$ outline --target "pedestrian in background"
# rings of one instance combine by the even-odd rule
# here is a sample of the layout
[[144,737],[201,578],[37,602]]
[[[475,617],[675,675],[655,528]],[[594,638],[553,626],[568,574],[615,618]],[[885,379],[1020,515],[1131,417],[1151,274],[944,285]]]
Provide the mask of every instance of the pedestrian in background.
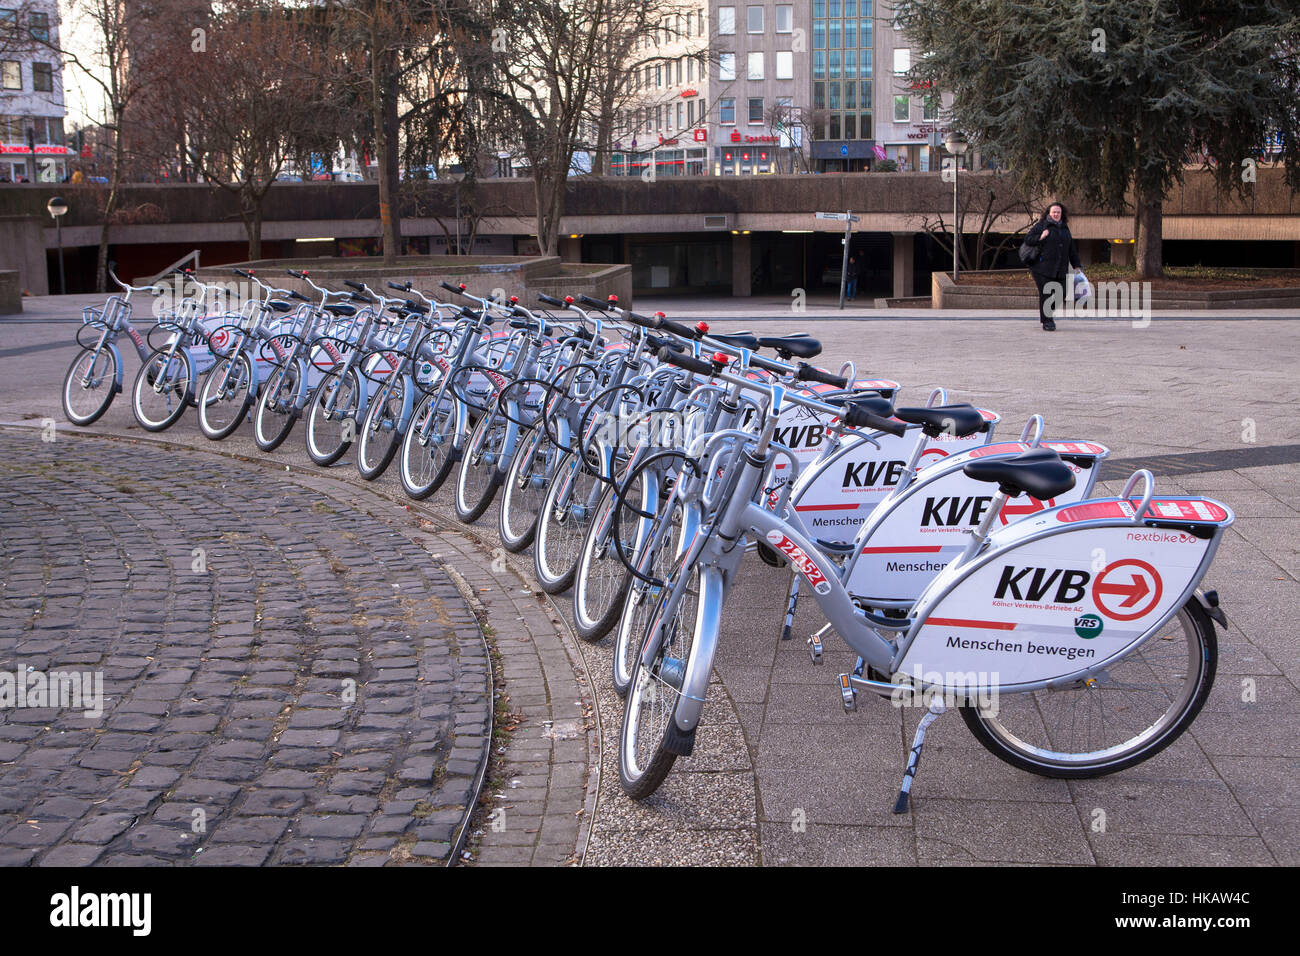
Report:
[[850,256],[848,262],[846,273],[846,301],[853,301],[856,296],[860,268],[859,264],[854,256]]
[[1080,268],[1081,264],[1076,244],[1068,227],[1068,211],[1060,202],[1050,204],[1044,217],[1029,230],[1024,244],[1038,248],[1038,255],[1029,266],[1038,290],[1040,323],[1045,331],[1056,331],[1054,315],[1048,313],[1048,302],[1054,294],[1059,302],[1067,301],[1067,272],[1070,267]]

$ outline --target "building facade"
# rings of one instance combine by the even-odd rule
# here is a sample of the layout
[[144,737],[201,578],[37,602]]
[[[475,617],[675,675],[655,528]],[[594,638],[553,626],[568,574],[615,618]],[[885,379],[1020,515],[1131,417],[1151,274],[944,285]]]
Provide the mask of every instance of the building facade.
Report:
[[57,182],[67,178],[71,156],[66,146],[64,130],[65,109],[62,62],[58,52],[58,9],[55,0],[27,0],[17,6],[0,6],[0,182]]
[[801,172],[861,172],[889,159],[903,172],[939,169],[947,127],[940,120],[949,101],[905,77],[917,54],[895,25],[889,0],[816,0],[747,2],[710,0],[688,14],[667,16],[651,38],[639,45],[630,68],[629,106],[618,117],[617,155],[611,172],[617,175],[737,175]]

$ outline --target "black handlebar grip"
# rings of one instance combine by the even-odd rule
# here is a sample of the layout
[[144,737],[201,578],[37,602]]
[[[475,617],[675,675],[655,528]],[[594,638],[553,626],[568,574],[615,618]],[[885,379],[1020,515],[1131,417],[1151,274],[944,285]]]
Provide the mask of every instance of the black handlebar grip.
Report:
[[290,269],[287,269],[286,272],[291,276],[301,279],[307,279],[307,274],[305,271],[301,272]]
[[629,321],[642,327],[656,329],[660,327],[660,320],[656,318],[647,317],[634,312],[628,311],[626,315]]
[[421,303],[416,303],[412,300],[406,300],[404,304],[404,308],[412,312],[419,314],[426,314],[428,311],[428,307]]
[[404,287],[401,285],[392,282],[386,283],[391,290],[402,292],[408,291],[408,288]]
[[697,333],[695,329],[666,319],[659,319],[658,328],[687,339],[694,339],[698,337]]
[[354,292],[349,297],[350,301],[360,302],[369,304],[373,301],[365,296]]
[[846,378],[834,375],[828,372],[810,365],[804,362],[799,362],[796,374],[796,379],[802,381],[810,381],[824,384],[843,389],[847,387],[848,383]]
[[304,295],[294,290],[289,293],[290,297],[305,302],[310,302],[311,300]]
[[463,287],[458,286],[454,286],[445,281],[441,281],[440,287],[448,291],[459,294],[463,293],[465,291]]
[[343,284],[361,293],[365,293],[365,284],[352,280],[344,280]]
[[611,306],[610,302],[598,300],[585,294],[580,294],[577,299],[583,304],[596,309],[605,310],[609,309]]
[[872,410],[878,401],[883,402],[884,400],[867,399],[849,404],[844,411],[843,417],[846,424],[852,427],[866,427],[898,436],[904,435],[906,431],[906,424],[881,415]]
[[251,273],[245,271],[238,268],[234,268],[232,273],[252,279]]
[[538,293],[538,300],[547,304],[562,308],[566,305],[561,299],[542,293]]
[[659,360],[694,373],[706,375],[713,375],[715,370],[712,363],[665,347],[660,349],[658,353]]

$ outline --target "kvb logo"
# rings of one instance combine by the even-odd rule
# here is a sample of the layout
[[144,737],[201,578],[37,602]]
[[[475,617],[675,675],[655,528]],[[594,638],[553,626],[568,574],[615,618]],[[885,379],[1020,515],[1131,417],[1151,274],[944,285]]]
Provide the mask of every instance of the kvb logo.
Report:
[[970,497],[926,497],[921,523],[921,527],[956,527],[964,525],[974,527],[979,524],[992,501],[993,495]]
[[808,424],[780,427],[773,429],[773,441],[785,446],[795,451],[809,450],[819,447],[824,439],[825,429],[822,424],[813,422]]
[[1086,571],[1055,568],[1004,566],[994,597],[1002,600],[1008,596],[1017,601],[1039,603],[1044,603],[1054,586],[1055,592],[1052,603],[1066,605],[1079,604],[1086,592],[1086,586],[1091,578],[1090,572]]
[[906,468],[906,462],[901,460],[883,461],[868,460],[856,463],[850,462],[846,464],[842,487],[846,489],[851,487],[872,488],[882,486],[897,486]]
[[999,521],[1004,526],[1020,518],[1055,506],[1055,499],[1050,499],[1045,502],[1027,495],[1023,503],[1017,503],[1013,500],[1007,500],[999,514]]

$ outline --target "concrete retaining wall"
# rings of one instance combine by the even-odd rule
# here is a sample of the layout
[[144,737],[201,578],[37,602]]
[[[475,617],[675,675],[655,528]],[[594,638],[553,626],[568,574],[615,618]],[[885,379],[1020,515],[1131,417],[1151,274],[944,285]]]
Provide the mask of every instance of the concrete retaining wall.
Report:
[[24,291],[32,295],[45,295],[49,293],[44,224],[40,217],[32,215],[0,216],[0,270],[11,270],[17,273],[17,281],[20,294]]
[[0,271],[0,314],[13,314],[22,312],[22,297],[18,271],[10,270]]
[[[1289,309],[1300,308],[1300,288],[1263,288],[1236,290],[1214,290],[1198,291],[1155,289],[1150,293],[1152,310],[1180,310]],[[937,272],[932,274],[932,308],[976,310],[989,309],[1036,312],[1038,305],[1037,291],[1032,285],[1026,290],[993,286],[954,284],[950,274]],[[1025,270],[998,270],[1005,273],[1025,274]]]

